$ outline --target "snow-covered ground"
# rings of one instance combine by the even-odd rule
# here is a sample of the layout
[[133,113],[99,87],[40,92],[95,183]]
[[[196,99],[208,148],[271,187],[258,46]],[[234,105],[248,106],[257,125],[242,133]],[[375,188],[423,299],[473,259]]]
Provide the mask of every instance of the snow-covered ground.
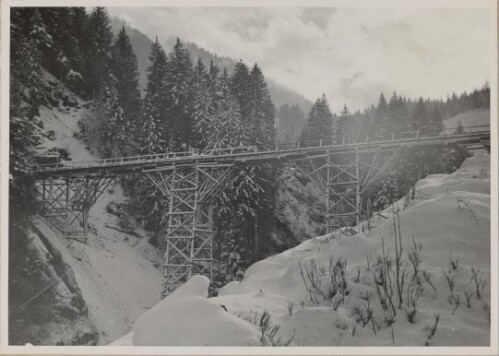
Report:
[[[119,185],[112,185],[102,195],[89,212],[90,235],[87,244],[69,240],[63,240],[42,218],[34,221],[44,234],[60,251],[64,259],[72,268],[78,285],[89,310],[89,314],[100,334],[99,344],[104,345],[129,331],[137,318],[161,299],[162,274],[159,267],[163,263],[160,253],[150,244],[144,231],[136,226],[131,234],[123,232],[116,216],[109,213],[106,208],[111,202],[122,203],[125,199]],[[91,160],[96,159],[81,142],[74,138],[73,134],[78,131],[77,123],[84,110],[82,107],[84,102],[66,89],[66,94],[76,99],[80,107],[41,108],[40,115],[46,131],[53,130],[55,140],[45,139],[39,150],[42,152],[53,147],[63,148],[68,151],[72,160]]]
[[[292,339],[291,346],[375,346],[379,345],[422,346],[427,342],[432,346],[485,346],[490,343],[490,201],[489,154],[478,151],[475,156],[465,161],[461,169],[449,175],[432,175],[418,182],[416,188],[416,199],[409,201],[403,199],[377,217],[373,223],[375,229],[358,234],[338,233],[314,238],[280,254],[256,263],[249,268],[241,282],[233,282],[222,289],[218,297],[207,299],[205,290],[199,294],[200,280],[192,281],[194,291],[179,299],[173,294],[145,314],[135,323],[134,332],[116,341],[113,345],[201,345],[240,345],[241,335],[228,333],[226,338],[211,332],[235,322],[232,316],[252,321],[246,335],[247,345],[255,340],[254,331],[264,311],[270,314],[273,325],[280,325],[277,335],[283,340]],[[375,270],[376,256],[380,256],[383,240],[386,254],[394,258],[394,229],[392,215],[393,210],[399,211],[403,251],[402,264],[407,274],[402,306],[397,309],[392,327],[387,326],[386,317],[391,313],[382,309],[373,276]],[[335,263],[339,258],[346,261],[346,294],[343,300],[339,293],[331,299],[327,294],[330,284],[329,262],[332,257]],[[306,288],[300,272],[300,266],[310,268],[312,260],[317,267],[316,283],[324,294],[312,293],[314,302]],[[411,279],[413,271],[407,255],[415,250],[414,243],[421,244],[420,256],[422,260],[418,274],[419,278]],[[420,289],[415,316],[409,322],[407,300]],[[471,268],[479,269],[478,280],[486,283],[478,298],[473,281]],[[360,315],[367,312],[367,295],[377,328],[371,320],[363,326]],[[192,332],[198,324],[203,325],[205,316],[211,320],[206,333]],[[428,338],[436,314],[440,314],[438,326],[433,336]],[[455,282],[452,293],[444,271]],[[144,334],[145,330],[154,334],[149,340]],[[394,289],[394,304],[398,298]],[[215,308],[222,305],[227,311]],[[466,295],[471,296],[468,306]],[[451,260],[457,265],[452,269]],[[195,315],[186,311],[195,311]]]

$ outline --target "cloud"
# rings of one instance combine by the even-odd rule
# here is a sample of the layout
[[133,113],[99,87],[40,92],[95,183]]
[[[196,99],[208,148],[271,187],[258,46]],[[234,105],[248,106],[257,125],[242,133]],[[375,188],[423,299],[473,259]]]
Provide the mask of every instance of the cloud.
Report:
[[291,8],[110,8],[111,14],[123,19],[152,38],[157,35],[164,44],[171,37],[178,36],[187,41],[191,41],[215,53],[243,60],[251,66],[255,61],[260,64],[266,76],[312,100],[325,92],[334,111],[339,111],[345,103],[353,109],[361,109],[376,101],[381,90],[390,95],[394,90],[408,97],[445,97],[448,93],[469,90],[489,79],[490,38],[489,15],[486,9],[468,8]]

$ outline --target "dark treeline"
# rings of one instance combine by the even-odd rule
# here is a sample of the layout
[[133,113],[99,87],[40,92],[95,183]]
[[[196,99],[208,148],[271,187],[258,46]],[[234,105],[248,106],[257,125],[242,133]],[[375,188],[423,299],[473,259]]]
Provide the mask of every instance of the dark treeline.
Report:
[[[307,123],[299,137],[299,141],[302,146],[325,144],[338,144],[386,140],[413,137],[435,136],[442,134],[444,129],[443,120],[463,112],[481,109],[490,110],[490,89],[487,83],[482,88],[473,90],[470,94],[465,92],[459,96],[452,94],[446,101],[425,99],[421,97],[415,101],[401,97],[395,91],[388,101],[382,92],[376,106],[372,105],[362,113],[358,111],[351,113],[346,104],[339,115],[333,114],[330,109],[325,95],[317,99],[308,115]],[[415,151],[405,150],[400,154],[398,162],[369,198],[372,202],[373,209],[381,209],[406,194],[416,181],[431,173],[450,173],[460,165],[466,156],[465,150],[457,146],[448,148],[422,148]],[[444,132],[448,134],[465,132],[460,122],[454,132]],[[290,114],[286,112],[286,108],[281,107],[281,112],[293,118]]]
[[[372,105],[362,111],[358,110],[353,112],[345,105],[339,114],[332,113],[325,97],[318,98],[308,116],[308,120],[304,121],[304,116],[299,107],[295,106],[282,105],[278,110],[279,124],[279,142],[284,144],[302,141],[315,141],[322,140],[337,143],[370,141],[384,139],[399,138],[407,137],[417,131],[423,136],[437,135],[443,131],[443,120],[464,112],[481,109],[490,110],[490,89],[487,82],[481,88],[475,89],[470,93],[465,92],[458,96],[454,92],[444,100],[419,99],[413,100],[398,95],[395,91],[388,100],[382,92],[376,105]],[[332,121],[332,127],[326,126],[315,128],[307,122],[320,120],[323,115],[327,122]],[[314,130],[318,133],[309,132]]]
[[[24,188],[32,187],[26,167],[33,162],[33,156],[42,123],[35,121],[40,105],[49,104],[43,96],[52,90],[44,79],[44,71],[49,72],[73,91],[88,101],[80,122],[79,136],[99,157],[112,157],[189,150],[198,153],[205,149],[251,146],[267,149],[275,147],[275,111],[263,72],[257,63],[250,68],[240,60],[231,73],[211,63],[194,62],[179,38],[170,52],[165,52],[157,38],[150,48],[146,88],[142,98],[138,83],[137,60],[125,28],[113,37],[109,16],[105,8],[97,7],[88,12],[83,8],[12,8],[11,142],[14,156],[11,162],[12,182],[11,198],[24,194],[23,206],[28,206],[34,197]],[[247,166],[240,169],[236,178],[216,203],[215,216],[217,231],[218,253],[230,252],[239,254],[248,263],[275,251],[271,236],[275,217],[267,211],[274,211],[276,165]],[[121,183],[128,198],[127,210],[154,233],[152,243],[159,244],[167,222],[165,218],[168,204],[151,182],[142,176],[121,177]]]

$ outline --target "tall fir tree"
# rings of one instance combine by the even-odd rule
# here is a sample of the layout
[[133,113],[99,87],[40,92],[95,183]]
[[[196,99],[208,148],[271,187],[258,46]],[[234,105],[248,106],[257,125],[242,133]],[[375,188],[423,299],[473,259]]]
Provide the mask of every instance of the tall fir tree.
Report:
[[419,131],[420,135],[426,136],[431,133],[431,123],[429,115],[427,106],[422,97],[420,97],[417,102],[413,110],[411,117],[411,126],[414,131]]
[[242,118],[249,118],[249,98],[248,96],[250,92],[250,77],[249,68],[242,61],[236,62],[236,64],[230,79],[230,89],[232,94],[238,102],[241,112]]
[[334,138],[334,127],[333,116],[330,110],[325,94],[324,94],[316,100],[309,113],[308,118],[308,122],[303,132],[301,139],[305,145],[311,146],[318,145],[320,141],[331,144]]
[[109,69],[111,74],[114,78],[113,82],[116,86],[116,105],[122,109],[122,120],[126,127],[126,135],[128,139],[127,145],[120,150],[126,154],[131,154],[138,153],[141,139],[140,135],[141,97],[138,82],[139,72],[138,74],[137,60],[131,44],[130,39],[123,25],[111,49],[110,67]]
[[44,87],[42,81],[42,72],[40,64],[42,56],[40,48],[51,46],[52,40],[46,29],[37,8],[11,8],[10,39],[10,101],[9,105],[10,114],[9,185],[10,228],[9,233],[11,237],[24,229],[27,216],[33,211],[34,183],[29,172],[29,165],[33,163],[34,149],[39,143],[39,139],[41,123],[37,117],[40,105],[46,103]]
[[97,97],[104,83],[108,76],[109,70],[109,62],[111,55],[111,49],[113,37],[111,27],[109,16],[106,8],[101,7],[97,7],[92,10],[86,28],[86,41],[84,57],[84,76],[86,80],[86,92],[88,97],[92,99]]
[[442,131],[444,127],[443,122],[443,118],[440,111],[436,105],[435,105],[429,114],[429,133],[432,137],[433,136],[439,135]]
[[275,109],[273,105],[264,75],[259,66],[255,64],[250,74],[249,92],[248,101],[248,117],[244,118],[251,133],[251,144],[266,149],[272,149],[275,145]]
[[373,130],[373,135],[375,139],[380,140],[387,139],[391,135],[390,131],[388,111],[388,105],[385,97],[383,93],[381,93],[378,102],[374,119],[373,127],[374,131]]
[[348,141],[347,132],[348,132],[348,128],[351,117],[351,113],[346,104],[344,104],[343,110],[342,110],[338,119],[336,132],[335,137],[335,141],[337,144],[341,144]]
[[178,37],[173,51],[169,53],[167,64],[167,75],[164,84],[168,94],[168,100],[170,104],[169,110],[169,114],[172,119],[172,128],[171,147],[175,150],[186,150],[191,146],[193,107],[193,98],[194,92],[192,83],[194,78],[192,62],[188,50],[184,48],[183,44]]
[[147,84],[143,107],[144,107],[142,133],[140,149],[142,154],[153,154],[169,151],[170,132],[171,128],[168,119],[168,94],[165,87],[167,59],[166,55],[159,42],[157,36],[155,42],[152,44],[149,57],[150,65],[147,69]]
[[210,76],[214,73],[208,73],[200,57],[196,66],[194,69],[194,84],[193,123],[193,141],[192,145],[202,149],[206,146],[210,129],[213,124],[213,117],[215,109],[213,88],[211,86],[211,79],[216,83],[217,79]]

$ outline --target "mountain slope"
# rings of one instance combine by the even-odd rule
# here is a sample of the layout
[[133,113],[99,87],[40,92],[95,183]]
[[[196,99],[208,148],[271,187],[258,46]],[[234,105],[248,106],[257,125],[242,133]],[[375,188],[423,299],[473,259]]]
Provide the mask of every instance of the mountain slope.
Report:
[[[147,80],[146,69],[149,64],[148,57],[152,40],[145,35],[140,31],[131,27],[125,22],[116,18],[112,18],[112,25],[113,31],[116,35],[122,26],[125,26],[127,32],[130,37],[133,49],[137,57],[139,73],[139,82],[142,89],[145,88]],[[284,104],[293,105],[298,104],[305,113],[309,111],[312,105],[310,101],[301,95],[289,89],[283,87],[267,76],[267,81],[274,105],[278,108]],[[231,73],[237,61],[225,56],[220,56],[205,49],[191,42],[186,41],[184,44],[191,54],[193,63],[196,63],[199,57],[207,66],[212,59],[215,64],[221,68],[227,68],[228,72]],[[171,35],[166,40],[162,40],[163,47],[166,52],[170,51],[175,43],[176,37]]]

